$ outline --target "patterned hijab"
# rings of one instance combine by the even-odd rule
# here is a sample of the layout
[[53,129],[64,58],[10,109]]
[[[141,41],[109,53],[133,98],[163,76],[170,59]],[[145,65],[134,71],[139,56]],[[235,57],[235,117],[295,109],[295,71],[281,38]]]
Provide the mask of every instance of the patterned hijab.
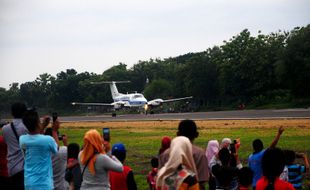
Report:
[[103,140],[101,136],[97,130],[91,130],[87,131],[84,137],[84,146],[82,151],[80,155],[80,159],[82,164],[85,166],[89,159],[88,167],[89,169],[91,174],[95,175],[95,168],[94,163],[95,165],[96,158],[95,154],[98,153],[105,154],[105,152],[103,146]]
[[[157,188],[155,189],[162,189],[166,186],[165,181],[166,178],[174,174],[178,169],[180,165],[181,165],[188,170],[194,172],[197,177],[197,173],[195,165],[192,154],[192,145],[190,141],[187,137],[181,136],[177,136],[179,137],[174,138],[171,143],[170,150],[169,158],[166,164],[158,171],[158,175],[156,183]],[[180,181],[177,185],[176,189],[178,189],[182,183],[184,181]],[[188,176],[184,176],[184,180],[186,177]]]

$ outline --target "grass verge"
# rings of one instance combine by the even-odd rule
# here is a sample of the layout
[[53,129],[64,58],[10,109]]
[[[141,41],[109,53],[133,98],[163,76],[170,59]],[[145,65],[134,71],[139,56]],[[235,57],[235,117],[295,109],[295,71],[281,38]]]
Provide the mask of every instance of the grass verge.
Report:
[[[162,136],[174,137],[177,131],[178,121],[143,121],[139,122],[84,122],[62,123],[61,134],[67,134],[70,142],[76,142],[82,145],[83,141],[83,136],[86,131],[90,129],[97,129],[100,133],[103,127],[111,127],[111,143],[123,142],[127,149],[127,155],[126,164],[132,167],[134,172],[136,181],[139,189],[148,189],[146,181],[146,175],[150,168],[150,159],[158,154]],[[199,132],[199,136],[194,143],[204,149],[210,139],[215,139],[220,140],[225,137],[233,138],[241,138],[241,146],[239,150],[239,154],[243,164],[247,166],[247,157],[251,154],[252,150],[251,144],[254,139],[259,138],[264,142],[265,148],[271,143],[279,127],[283,126],[285,130],[277,146],[284,149],[289,149],[310,154],[309,143],[310,145],[310,119],[280,119],[276,120],[214,120],[196,121]]]

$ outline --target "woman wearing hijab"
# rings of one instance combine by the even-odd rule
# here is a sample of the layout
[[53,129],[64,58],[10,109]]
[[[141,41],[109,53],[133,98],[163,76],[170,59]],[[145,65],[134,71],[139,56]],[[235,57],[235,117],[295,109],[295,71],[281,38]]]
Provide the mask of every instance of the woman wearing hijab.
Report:
[[110,190],[110,186],[108,174],[108,170],[109,171],[123,172],[123,167],[120,161],[113,156],[109,156],[105,153],[103,145],[103,140],[98,131],[94,130],[89,130],[84,137],[84,146],[82,150],[79,155],[79,161],[81,166],[82,174],[82,181],[81,190],[87,189],[88,190]]
[[194,161],[192,155],[192,145],[188,138],[183,136],[179,136],[175,138],[171,142],[169,158],[165,165],[158,171],[158,175],[156,183],[156,189],[159,190],[173,189],[180,190],[199,190],[199,184],[197,178],[197,173]]
[[209,164],[211,160],[213,156],[214,156],[218,153],[219,149],[219,142],[216,140],[210,140],[208,143],[206,150],[206,156],[208,160],[208,162]]
[[169,148],[170,148],[171,140],[171,138],[166,136],[162,138],[161,144],[161,148],[159,150],[159,155],[163,153],[163,152]]
[[[209,163],[210,163],[212,158],[214,157],[212,156],[216,156],[219,151],[219,142],[216,140],[210,140],[208,143],[206,150],[206,155],[208,162]],[[213,176],[211,172],[210,171],[209,178],[209,182],[208,180],[209,185],[209,189],[211,190],[215,190],[216,188],[216,184],[215,177]],[[213,170],[211,169],[213,168],[209,168],[209,171]]]

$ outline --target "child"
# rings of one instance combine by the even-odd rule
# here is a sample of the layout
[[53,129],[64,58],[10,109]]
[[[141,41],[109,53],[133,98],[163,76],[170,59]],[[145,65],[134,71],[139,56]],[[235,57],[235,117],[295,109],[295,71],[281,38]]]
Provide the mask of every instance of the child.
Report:
[[137,188],[136,184],[132,170],[129,166],[124,165],[124,162],[126,158],[126,151],[125,146],[121,143],[116,143],[118,144],[114,144],[112,148],[112,155],[114,155],[123,165],[123,172],[119,173],[120,172],[111,171],[109,172],[109,176],[110,180],[111,190],[121,190],[125,189],[132,190],[136,190]]
[[78,155],[80,151],[80,148],[78,144],[76,143],[71,143],[68,145],[67,158],[67,166],[65,178],[67,182],[68,180],[69,186],[69,190],[76,190],[80,189],[82,180],[81,171],[80,166],[78,160]]
[[[293,185],[296,190],[298,190],[302,189],[302,173],[304,173],[309,169],[309,165],[307,155],[303,153],[295,153],[295,152],[291,150],[288,150],[284,151],[285,155],[286,163],[288,170],[288,176],[289,182]],[[305,166],[303,165],[295,164],[294,162],[296,157],[299,158],[303,158],[304,160]]]
[[153,157],[151,160],[151,162],[152,170],[148,173],[147,177],[147,181],[149,185],[149,190],[155,190],[156,188],[156,180],[155,178],[157,174],[158,170],[158,159],[157,157]]

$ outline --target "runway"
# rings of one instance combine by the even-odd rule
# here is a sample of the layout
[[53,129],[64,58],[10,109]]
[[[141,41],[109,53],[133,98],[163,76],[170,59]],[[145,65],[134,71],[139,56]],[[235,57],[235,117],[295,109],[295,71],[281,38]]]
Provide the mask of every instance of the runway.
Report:
[[274,110],[270,109],[266,110],[246,110],[224,111],[200,112],[176,113],[151,114],[146,115],[142,114],[135,114],[117,115],[115,118],[110,115],[83,116],[60,117],[61,121],[64,122],[99,121],[103,122],[116,121],[150,121],[155,120],[153,121],[164,120],[181,120],[185,119],[202,120],[234,120],[257,119],[310,119],[310,108],[306,109],[280,109]]

